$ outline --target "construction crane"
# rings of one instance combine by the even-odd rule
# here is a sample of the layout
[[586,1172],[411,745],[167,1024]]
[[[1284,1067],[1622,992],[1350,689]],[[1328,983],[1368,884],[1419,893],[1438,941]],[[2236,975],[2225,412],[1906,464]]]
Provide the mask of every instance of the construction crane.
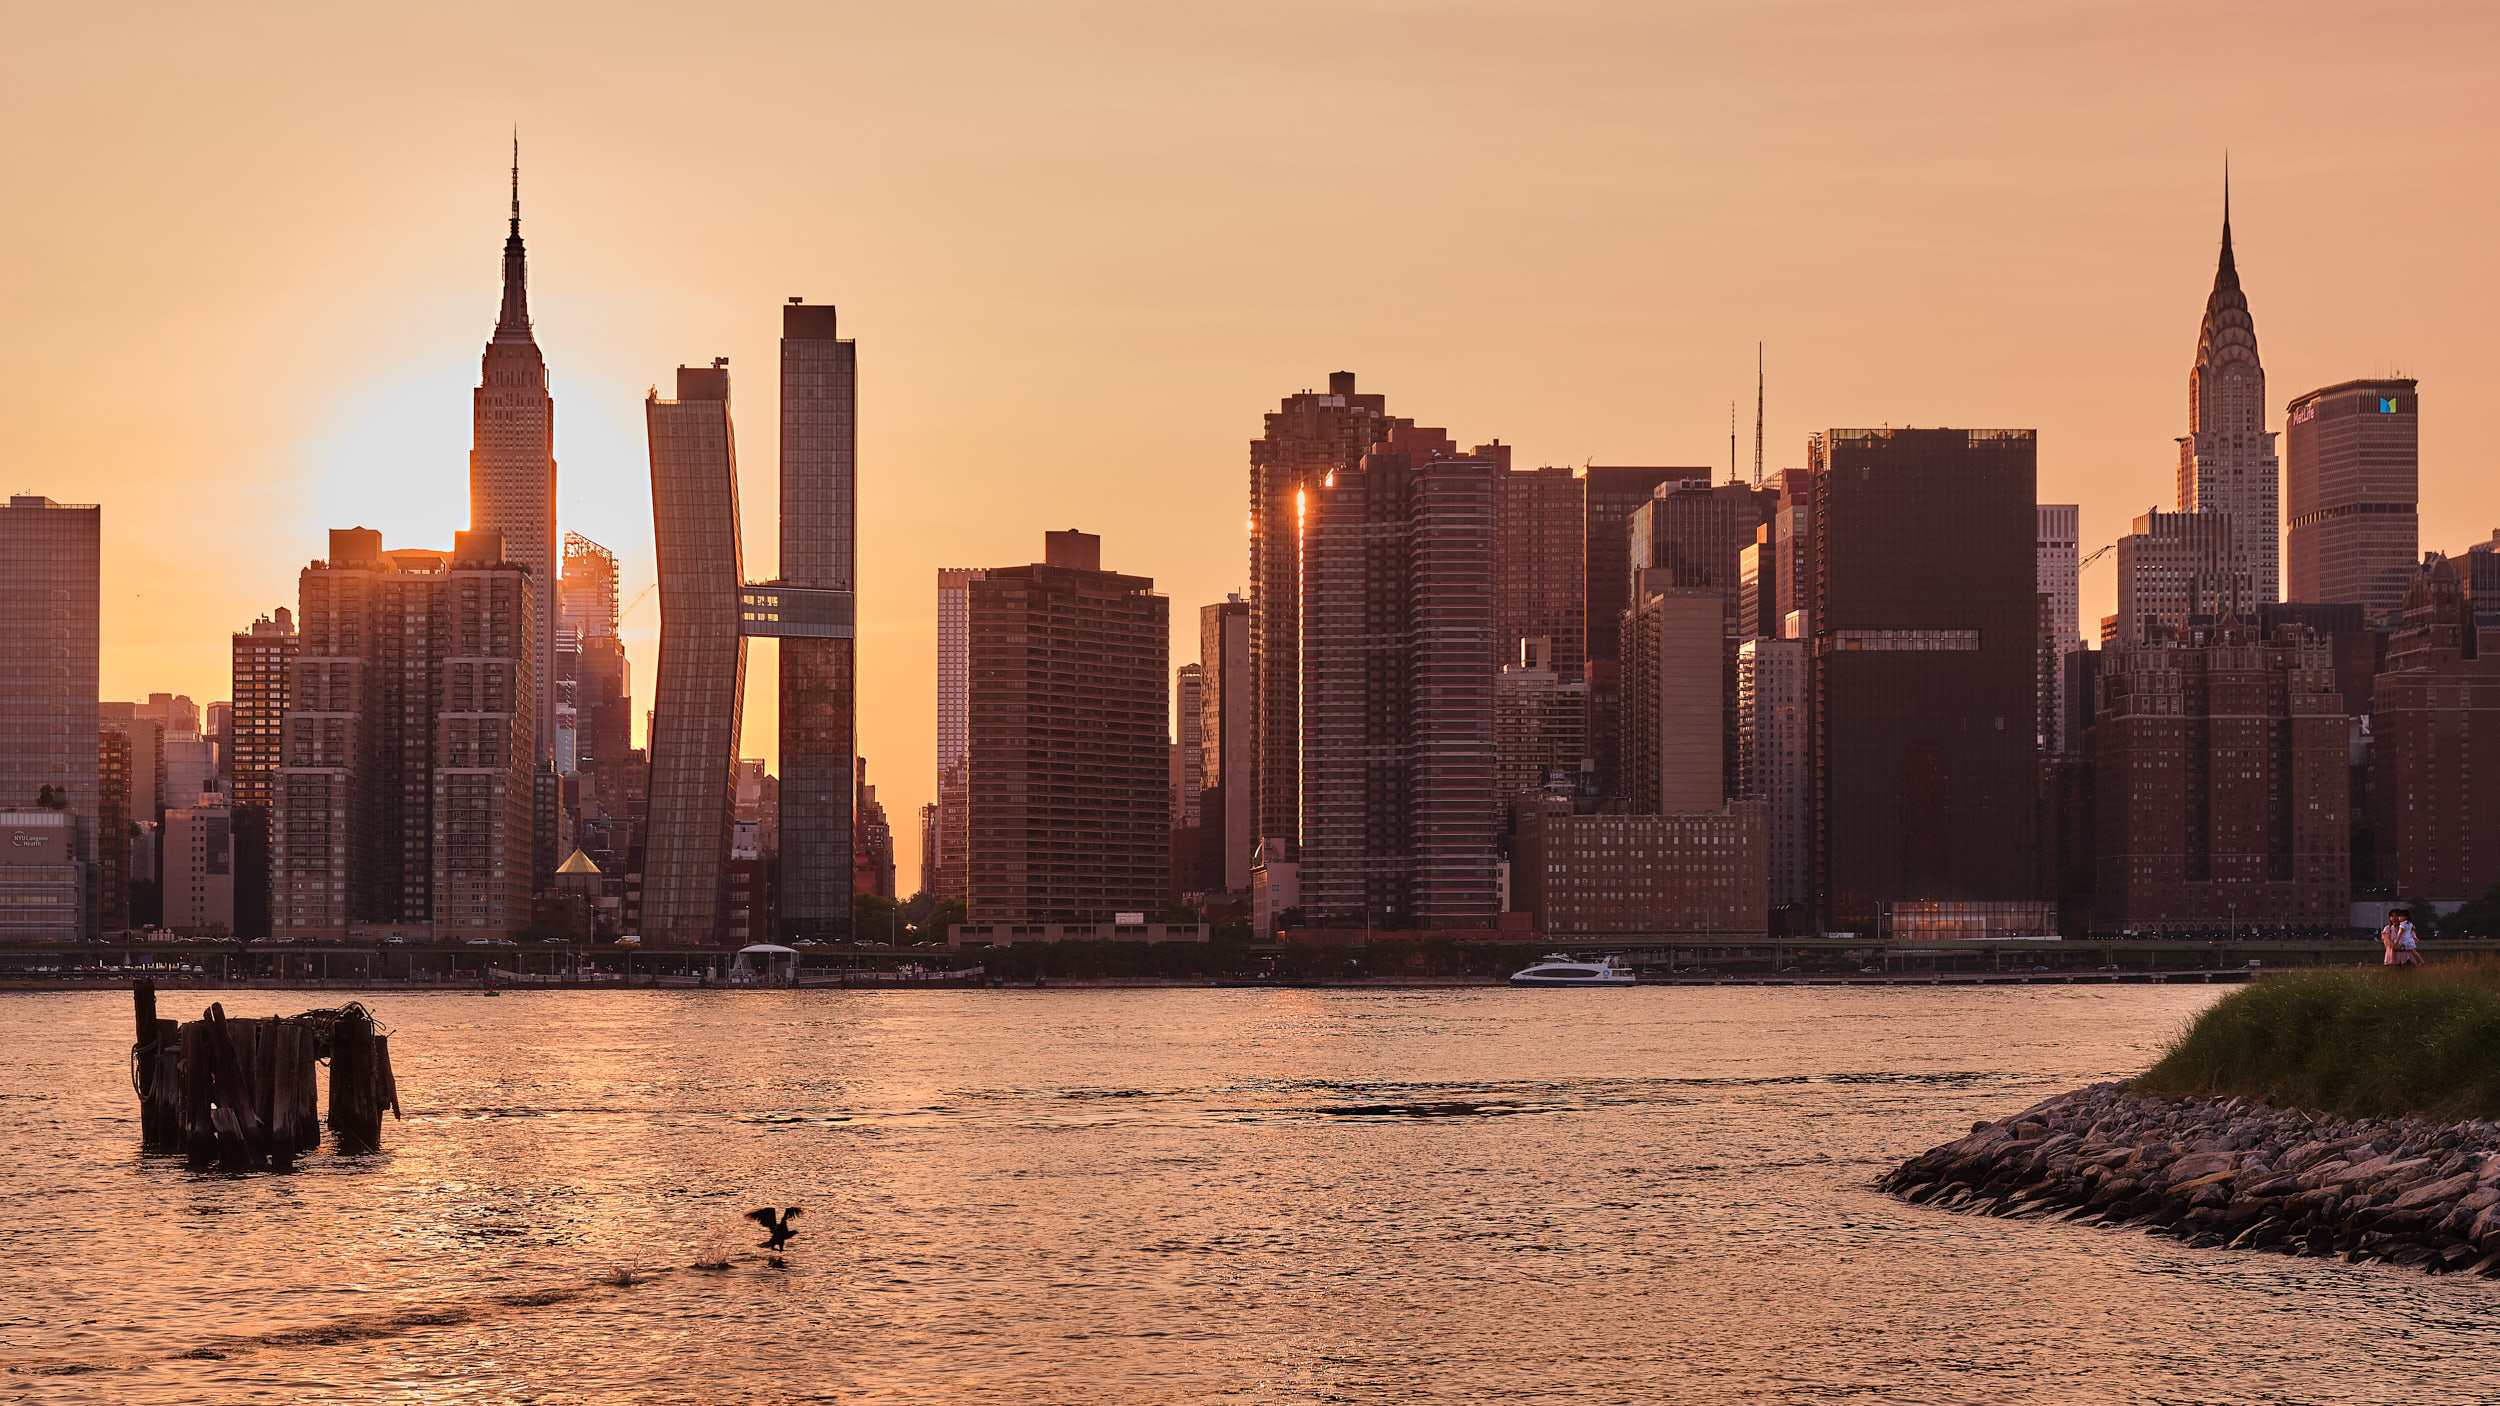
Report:
[[620,623],[656,589],[657,584],[656,580],[641,592],[617,614]]
[[2117,544],[2113,542],[2098,549],[2081,560],[2078,564],[2078,571],[2088,567],[2103,556],[2112,551]]

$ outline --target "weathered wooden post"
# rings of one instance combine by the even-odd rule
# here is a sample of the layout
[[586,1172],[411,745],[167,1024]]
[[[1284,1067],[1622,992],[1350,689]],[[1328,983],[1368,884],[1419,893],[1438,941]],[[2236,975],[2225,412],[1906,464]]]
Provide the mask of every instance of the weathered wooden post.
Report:
[[374,1099],[375,1073],[375,1034],[369,1014],[352,1007],[333,1027],[329,1121],[341,1152],[379,1151],[379,1108]]

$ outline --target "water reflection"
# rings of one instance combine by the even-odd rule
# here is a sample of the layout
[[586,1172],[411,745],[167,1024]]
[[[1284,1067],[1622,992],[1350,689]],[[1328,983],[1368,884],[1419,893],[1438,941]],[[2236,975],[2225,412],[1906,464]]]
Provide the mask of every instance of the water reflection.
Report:
[[[1981,991],[1686,989],[1580,992],[1181,991],[381,994],[410,1115],[369,1158],[313,1157],[294,1178],[193,1175],[177,1159],[141,1158],[124,1068],[128,1008],[106,992],[0,998],[0,1168],[19,1208],[0,1236],[0,1400],[370,1399],[1195,1401],[1624,1400],[2480,1400],[2479,1386],[2434,1364],[2488,1342],[2500,1303],[2491,1286],[2370,1267],[2222,1253],[2060,1223],[1963,1218],[1878,1197],[1868,1184],[1891,1161],[2052,1091],[2134,1070],[2215,990],[2200,988]],[[740,1215],[763,1203],[809,1208],[778,1269]],[[294,1007],[274,992],[227,1002],[241,1015]]]

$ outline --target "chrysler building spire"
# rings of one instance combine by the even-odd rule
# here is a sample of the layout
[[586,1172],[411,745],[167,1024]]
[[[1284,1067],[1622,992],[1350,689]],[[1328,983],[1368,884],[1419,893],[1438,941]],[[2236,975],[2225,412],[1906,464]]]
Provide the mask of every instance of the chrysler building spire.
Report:
[[2190,433],[2179,440],[2178,508],[2183,512],[2229,513],[2235,542],[2246,555],[2258,602],[2279,600],[2280,494],[2274,434],[2265,429],[2265,379],[2250,311],[2235,263],[2226,165],[2221,239],[2216,274],[2201,324],[2190,379]]

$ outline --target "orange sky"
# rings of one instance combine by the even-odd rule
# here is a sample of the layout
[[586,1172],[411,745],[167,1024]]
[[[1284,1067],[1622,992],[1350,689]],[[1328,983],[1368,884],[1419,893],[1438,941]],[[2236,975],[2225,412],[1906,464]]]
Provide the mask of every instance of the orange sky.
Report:
[[[916,808],[932,794],[933,569],[1031,561],[1046,526],[1100,531],[1108,567],[1152,575],[1173,598],[1176,663],[1194,657],[1195,607],[1244,584],[1245,445],[1278,397],[1350,367],[1399,414],[1518,447],[1518,463],[1724,462],[1729,400],[1750,401],[1754,341],[1768,342],[1770,464],[1794,464],[1810,429],[1881,422],[2038,427],[2044,501],[2081,501],[2087,549],[2173,496],[2187,372],[2214,258],[2223,149],[2231,151],[2237,249],[2275,406],[2322,383],[2395,371],[2422,378],[2425,546],[2456,550],[2500,526],[2500,492],[2480,436],[2500,394],[2494,291],[2500,10],[2487,4],[1750,3],[1068,4],[428,5],[405,23],[369,7],[42,7],[13,16],[0,289],[7,490],[105,504],[103,695],[228,697],[226,633],[283,603],[331,526],[379,527],[391,545],[444,545],[465,519],[470,390],[496,308],[508,128],[521,127],[532,308],[556,394],[561,522],[620,551],[628,598],[652,579],[641,395],[681,362],[732,359],[752,577],[774,572],[774,336],[785,296],[835,302],[861,347],[862,745],[897,827],[904,891],[916,880]],[[746,753],[771,752],[771,646],[756,647]],[[648,698],[656,609],[629,618],[639,703]],[[2112,608],[2107,561],[2085,578],[2086,620]]]

